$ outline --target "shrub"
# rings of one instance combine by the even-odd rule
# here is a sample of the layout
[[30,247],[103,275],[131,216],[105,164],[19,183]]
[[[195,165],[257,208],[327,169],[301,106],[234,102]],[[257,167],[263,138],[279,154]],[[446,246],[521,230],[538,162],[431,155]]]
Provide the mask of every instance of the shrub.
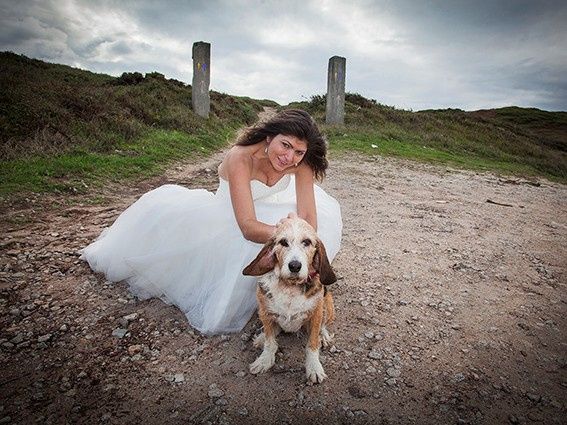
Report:
[[116,82],[117,85],[136,85],[144,81],[144,77],[141,73],[137,72],[132,73],[124,72],[121,76],[117,78],[115,82]]

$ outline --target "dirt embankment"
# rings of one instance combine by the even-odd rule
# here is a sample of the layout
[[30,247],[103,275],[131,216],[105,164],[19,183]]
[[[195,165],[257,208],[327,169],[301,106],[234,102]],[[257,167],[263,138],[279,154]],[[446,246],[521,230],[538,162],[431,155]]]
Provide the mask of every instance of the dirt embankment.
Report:
[[334,157],[324,188],[341,202],[344,221],[343,246],[333,265],[341,278],[334,289],[337,314],[334,345],[321,356],[328,378],[322,385],[306,385],[303,368],[304,338],[282,334],[274,370],[259,376],[249,375],[247,366],[258,356],[250,338],[261,326],[255,317],[240,334],[206,338],[191,330],[180,311],[157,300],[136,301],[121,284],[110,284],[78,260],[77,251],[95,238],[126,206],[147,190],[165,182],[215,189],[218,156],[199,166],[177,166],[168,175],[129,187],[114,187],[69,197],[34,197],[14,205],[3,202],[0,285],[0,423],[165,424],[190,423],[431,423],[565,423],[567,392],[567,295],[566,290],[567,238],[567,187],[541,180],[537,186],[528,182],[380,158]]

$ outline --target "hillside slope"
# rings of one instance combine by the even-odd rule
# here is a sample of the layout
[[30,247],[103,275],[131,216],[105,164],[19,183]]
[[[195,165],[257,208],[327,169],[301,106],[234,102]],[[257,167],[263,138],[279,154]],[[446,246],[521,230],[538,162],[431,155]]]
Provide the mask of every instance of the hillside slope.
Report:
[[275,103],[211,92],[211,105],[212,119],[208,121],[200,119],[191,109],[191,87],[177,80],[169,79],[156,72],[144,75],[137,73],[126,73],[117,78],[102,74],[97,74],[63,65],[52,64],[3,51],[0,55],[0,85],[4,88],[0,93],[1,120],[0,125],[1,141],[0,156],[7,159],[38,153],[59,153],[80,146],[97,151],[110,150],[121,142],[135,139],[150,127],[194,133],[206,129],[214,129],[219,126],[238,125],[253,122],[263,105]]
[[275,102],[228,95],[211,91],[211,118],[206,120],[194,114],[191,108],[191,87],[177,80],[169,79],[158,73],[126,73],[119,77],[97,74],[63,65],[52,64],[3,51],[0,55],[0,134],[0,158],[3,162],[0,193],[53,190],[80,190],[85,181],[102,181],[107,178],[119,178],[156,173],[172,160],[210,153],[225,145],[239,127],[252,123],[264,106],[278,106]]
[[[551,112],[515,107],[469,112],[456,109],[413,111],[401,110],[381,104],[358,95],[347,93],[345,127],[334,129],[330,127],[327,131],[337,150],[356,150],[368,153],[392,155],[431,162],[446,163],[461,167],[524,175],[542,176],[563,182],[567,180],[567,112]],[[307,110],[318,119],[325,120],[325,96],[312,96],[310,102],[301,102],[292,104]]]
[[[0,156],[2,162],[0,193],[61,190],[81,190],[88,183],[103,184],[105,180],[141,176],[159,172],[172,161],[215,151],[227,145],[239,127],[252,123],[265,106],[279,107],[276,102],[211,92],[211,118],[206,120],[195,115],[191,108],[191,87],[177,80],[169,79],[158,73],[126,73],[119,77],[97,74],[63,65],[49,63],[4,51],[0,56]],[[324,125],[325,97],[316,95],[307,102],[292,103],[287,107],[300,107],[309,111],[321,125],[329,139],[332,151],[359,151],[374,155],[391,155],[423,161],[448,164],[454,166],[529,176],[542,176],[563,182],[567,180],[567,113],[514,107],[470,112],[458,110],[432,110],[413,112],[386,106],[349,92],[346,97],[346,126],[334,127]]]

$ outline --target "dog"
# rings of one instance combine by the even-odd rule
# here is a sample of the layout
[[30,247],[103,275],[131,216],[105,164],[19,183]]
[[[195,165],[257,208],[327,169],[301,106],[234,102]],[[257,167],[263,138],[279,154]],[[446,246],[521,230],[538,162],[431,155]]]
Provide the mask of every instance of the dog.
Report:
[[278,346],[276,338],[280,331],[296,332],[302,327],[306,328],[308,335],[305,365],[307,380],[313,383],[321,383],[327,376],[319,360],[319,352],[321,341],[325,348],[333,338],[327,329],[327,325],[333,322],[335,317],[333,297],[326,286],[335,282],[337,278],[329,262],[324,246],[312,226],[294,214],[290,214],[289,218],[280,221],[272,238],[266,243],[257,256],[243,271],[243,275],[259,276],[257,286],[258,315],[263,325],[263,332],[255,338],[254,345],[263,348],[262,354],[250,365],[250,373],[256,374],[268,371],[274,364]]

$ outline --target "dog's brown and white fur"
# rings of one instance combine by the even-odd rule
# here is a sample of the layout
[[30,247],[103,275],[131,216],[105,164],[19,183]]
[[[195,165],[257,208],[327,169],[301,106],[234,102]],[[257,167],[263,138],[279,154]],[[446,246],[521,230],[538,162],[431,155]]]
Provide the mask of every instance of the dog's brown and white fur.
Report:
[[334,308],[332,295],[323,287],[336,281],[335,275],[330,265],[323,245],[311,225],[294,215],[292,218],[284,220],[279,224],[273,237],[267,242],[258,255],[242,272],[246,275],[259,276],[257,289],[258,313],[263,326],[263,332],[255,340],[255,346],[263,346],[263,352],[250,366],[250,372],[254,374],[265,372],[274,365],[276,352],[278,348],[276,337],[281,330],[288,332],[296,332],[303,326],[308,332],[309,337],[306,349],[306,360],[305,364],[307,379],[314,383],[320,383],[327,377],[319,359],[319,350],[321,343],[326,347],[332,338],[325,326],[334,320]]

